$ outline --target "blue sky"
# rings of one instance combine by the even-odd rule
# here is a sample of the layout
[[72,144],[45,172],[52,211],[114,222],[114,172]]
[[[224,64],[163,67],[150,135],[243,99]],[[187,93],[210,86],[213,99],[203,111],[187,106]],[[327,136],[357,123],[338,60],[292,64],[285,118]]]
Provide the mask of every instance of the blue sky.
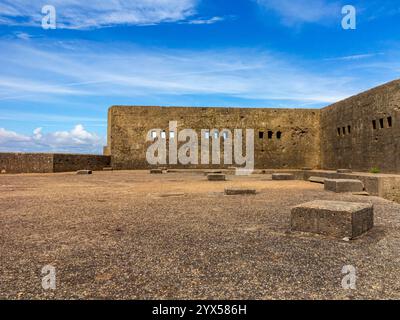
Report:
[[[113,105],[215,106],[305,108],[319,108],[388,81],[400,78],[400,1],[384,0],[345,1],[311,0],[139,0],[87,1],[91,4],[73,0],[0,0],[0,151],[51,151],[99,153],[106,142],[107,108]],[[343,16],[341,10],[344,5],[353,5],[357,10],[357,30],[344,30],[341,23]],[[56,30],[44,30],[41,25],[43,6],[49,4],[56,8],[57,26]]]

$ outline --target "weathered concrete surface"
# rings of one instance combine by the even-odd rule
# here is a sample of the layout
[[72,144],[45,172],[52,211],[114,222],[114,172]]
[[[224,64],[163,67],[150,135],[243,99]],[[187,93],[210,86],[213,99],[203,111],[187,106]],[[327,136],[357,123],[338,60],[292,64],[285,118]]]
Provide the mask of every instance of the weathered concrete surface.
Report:
[[226,188],[224,191],[225,195],[254,195],[256,194],[256,190],[255,189],[241,188]]
[[[294,299],[331,300],[400,299],[400,205],[377,197],[365,197],[323,191],[323,186],[305,181],[278,182],[266,181],[266,175],[255,175],[248,177],[231,177],[229,182],[211,183],[201,174],[172,173],[163,175],[150,175],[147,171],[116,171],[112,173],[100,171],[85,179],[73,173],[13,175],[7,174],[0,177],[1,260],[0,267],[0,299],[138,299],[143,300],[208,299],[247,300]],[[349,242],[317,235],[289,232],[291,207],[316,199],[356,202],[369,202],[374,204],[375,227],[365,235]],[[42,290],[41,268],[48,264],[55,264],[57,272],[57,290]],[[357,270],[357,290],[342,290],[343,265],[353,264]],[[255,196],[221,196],[226,187],[252,188],[258,191]],[[158,196],[167,193],[186,194],[183,196]]]
[[226,180],[226,176],[223,174],[208,174],[207,176],[207,180],[210,181],[224,181]]
[[[120,169],[149,169],[146,159],[146,151],[151,142],[146,142],[146,136],[149,131],[155,129],[165,130],[166,134],[165,138],[168,146],[170,137],[169,128],[169,121],[178,121],[178,130],[187,129],[193,129],[201,138],[201,130],[209,130],[216,129],[220,131],[227,129],[232,131],[236,129],[254,129],[255,140],[255,168],[284,168],[319,167],[320,161],[320,128],[319,124],[320,110],[310,109],[271,109],[249,108],[221,108],[155,107],[139,106],[135,107],[121,106],[114,106],[109,109],[108,116],[108,145],[112,155],[113,167]],[[218,169],[231,167],[236,164],[223,164],[223,139],[219,136],[221,147],[221,165],[168,165],[169,168],[213,168]],[[243,151],[245,144],[245,139],[243,139]],[[179,147],[185,142],[179,142]],[[277,133],[281,133],[279,139]]]
[[72,154],[40,153],[0,153],[0,170],[6,170],[7,173],[41,173],[64,172],[71,172],[76,171],[82,168],[86,168],[92,170],[101,170],[105,167],[110,165],[111,161],[111,157],[98,155]]
[[272,174],[272,179],[275,180],[295,180],[295,178],[294,174],[286,173],[276,173]]
[[347,237],[351,239],[360,236],[374,227],[374,222],[373,205],[368,203],[360,203],[333,201],[322,201],[318,200],[300,205],[293,208],[291,212],[291,230],[305,232],[313,233],[340,238]]
[[364,191],[364,187],[363,183],[359,180],[351,179],[326,179],[324,180],[325,190],[328,191],[332,191],[337,193],[354,192],[360,192]]

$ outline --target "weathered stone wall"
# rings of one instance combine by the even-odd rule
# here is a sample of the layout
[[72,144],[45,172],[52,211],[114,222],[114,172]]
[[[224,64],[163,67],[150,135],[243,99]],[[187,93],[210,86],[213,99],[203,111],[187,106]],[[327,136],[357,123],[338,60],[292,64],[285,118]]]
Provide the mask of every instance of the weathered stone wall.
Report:
[[367,171],[375,167],[386,173],[400,173],[400,81],[394,81],[332,105],[321,110],[321,163],[323,169],[349,168],[360,171]]
[[[178,121],[178,130],[191,129],[196,131],[200,139],[202,129],[217,129],[221,131],[226,128],[233,133],[233,129],[255,129],[255,168],[296,168],[307,167],[318,168],[320,164],[320,110],[290,109],[261,109],[239,108],[200,108],[178,107],[136,107],[114,106],[109,109],[108,120],[108,148],[112,155],[112,166],[117,169],[135,169],[148,168],[149,166],[146,160],[146,152],[150,142],[146,143],[146,134],[153,129],[165,130],[167,142],[169,141],[169,121]],[[211,165],[189,165],[184,168],[221,167]],[[184,167],[175,165],[170,167]],[[221,138],[221,151],[223,143]]]
[[101,170],[105,167],[109,166],[111,162],[111,157],[107,156],[95,155],[69,154],[57,154],[35,153],[0,153],[0,171],[4,169],[6,173],[41,173],[64,172],[74,171],[82,169]]
[[53,154],[27,153],[0,153],[0,171],[4,170],[8,173],[48,173],[53,172]]
[[80,170],[91,170],[95,171],[97,170],[101,170],[105,167],[110,166],[111,162],[111,157],[109,156],[94,155],[72,154],[53,154],[54,160],[53,159],[54,168],[54,172],[66,172]]

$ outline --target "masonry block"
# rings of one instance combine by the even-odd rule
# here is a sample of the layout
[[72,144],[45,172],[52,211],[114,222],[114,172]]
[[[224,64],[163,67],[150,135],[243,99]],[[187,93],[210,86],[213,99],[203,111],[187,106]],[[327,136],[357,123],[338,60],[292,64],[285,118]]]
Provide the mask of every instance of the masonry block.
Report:
[[224,195],[254,195],[256,194],[256,190],[255,189],[239,188],[226,188],[224,193],[226,194]]
[[163,172],[163,170],[159,169],[151,169],[150,172],[150,174],[162,174]]
[[275,180],[295,180],[295,178],[294,174],[284,173],[276,173],[272,174],[272,179]]
[[107,167],[103,168],[103,171],[113,171],[113,168],[111,167]]
[[374,218],[373,205],[368,203],[359,203],[335,201],[313,201],[292,208],[291,215],[291,230],[318,234],[340,238],[354,238],[360,236],[374,227]]
[[91,175],[92,173],[92,171],[90,170],[78,170],[77,173],[79,175]]
[[226,176],[223,174],[208,174],[207,177],[208,181],[224,181],[226,180]]
[[359,180],[345,179],[325,179],[325,183],[324,181],[326,191],[332,191],[337,193],[356,192],[360,192],[364,191],[364,187],[363,183]]

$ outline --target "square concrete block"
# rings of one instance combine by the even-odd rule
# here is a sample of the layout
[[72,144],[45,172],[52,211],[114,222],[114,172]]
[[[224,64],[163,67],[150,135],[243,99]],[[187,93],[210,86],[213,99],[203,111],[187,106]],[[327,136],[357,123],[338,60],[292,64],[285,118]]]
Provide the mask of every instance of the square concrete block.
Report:
[[163,170],[159,169],[151,169],[150,172],[150,174],[162,174],[163,172]]
[[334,201],[314,201],[294,207],[291,212],[291,230],[318,234],[340,238],[354,238],[363,234],[374,227],[374,220],[373,205],[366,203],[358,203]]
[[359,180],[343,179],[325,179],[325,183],[324,181],[326,191],[332,191],[337,193],[356,192],[360,192],[364,191],[364,187],[363,183]]
[[272,179],[275,180],[295,180],[295,178],[294,174],[286,173],[276,173],[272,174]]
[[88,175],[92,174],[92,171],[90,170],[81,170],[77,171],[77,174],[80,175]]
[[225,181],[226,179],[225,175],[223,174],[208,174],[207,177],[208,181]]
[[224,195],[254,195],[256,194],[256,190],[255,189],[237,188],[226,188],[224,193],[226,194]]

